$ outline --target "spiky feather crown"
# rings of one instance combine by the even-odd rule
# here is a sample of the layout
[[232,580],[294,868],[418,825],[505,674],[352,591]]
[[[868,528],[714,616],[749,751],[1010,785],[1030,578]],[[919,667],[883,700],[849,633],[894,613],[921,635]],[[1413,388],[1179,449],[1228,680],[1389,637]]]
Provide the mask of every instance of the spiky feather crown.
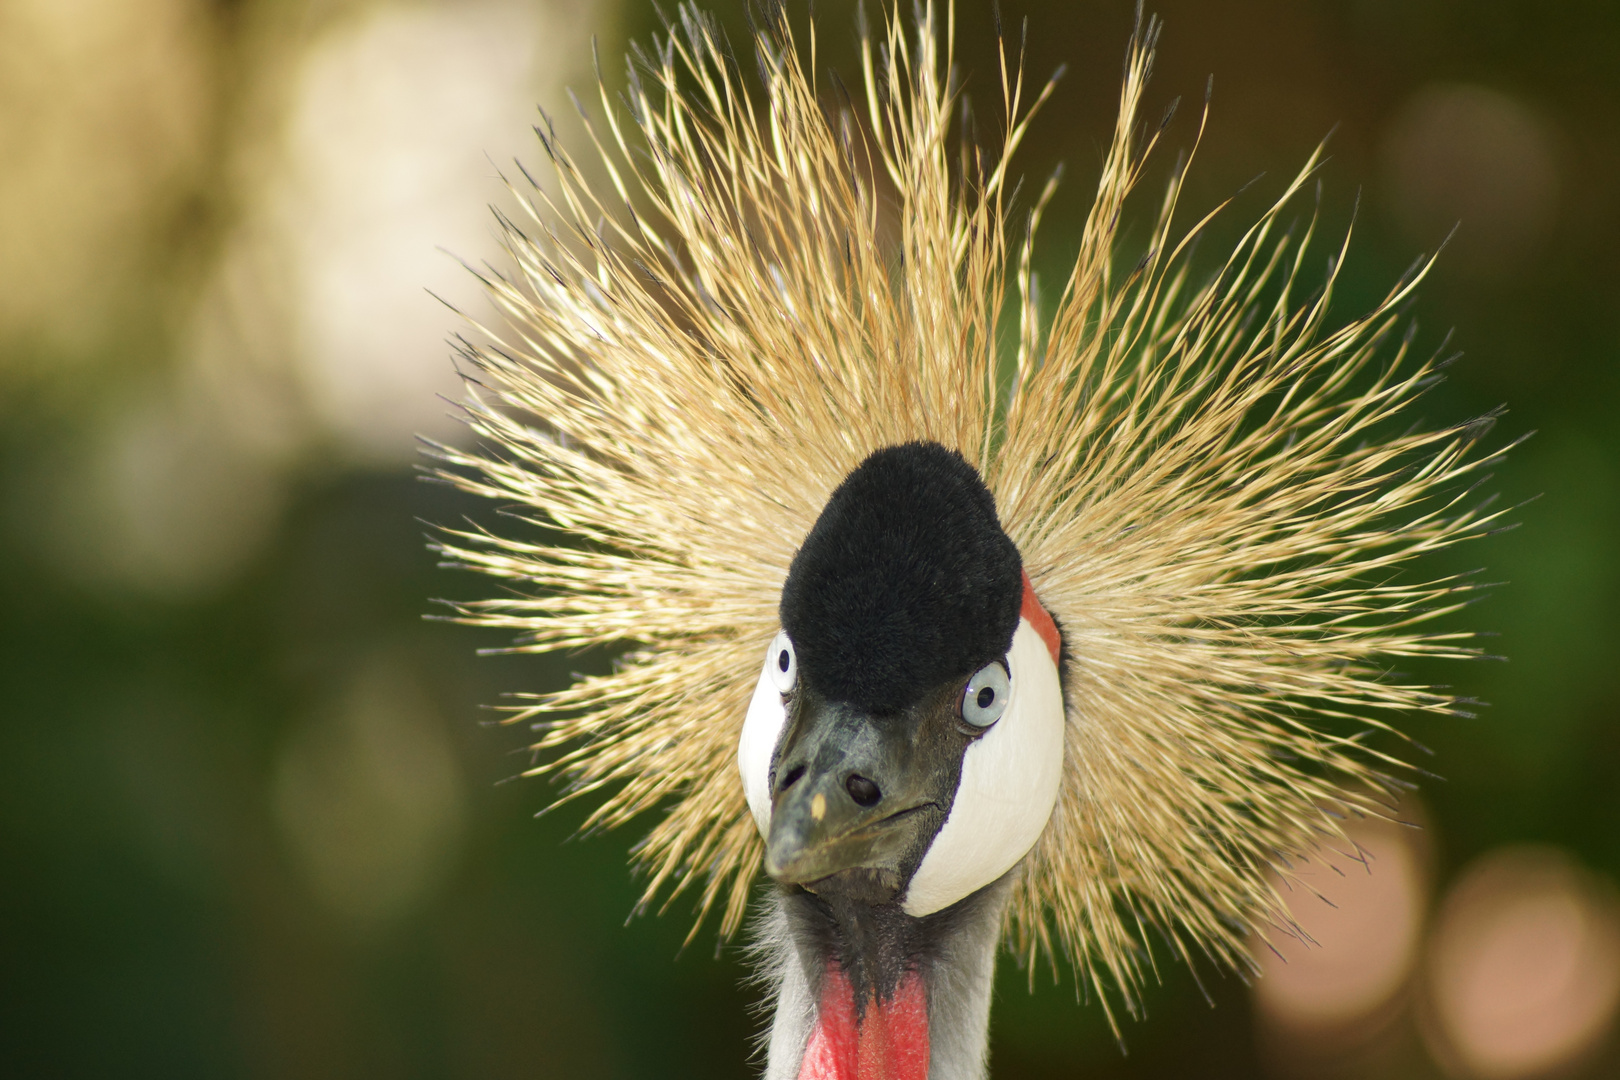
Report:
[[872,450],[920,438],[958,449],[981,470],[1038,593],[1068,636],[1066,775],[1055,814],[1025,866],[1009,916],[1018,951],[1065,953],[1089,979],[1119,988],[1132,1011],[1151,927],[1185,960],[1197,952],[1246,967],[1248,935],[1293,928],[1278,891],[1292,865],[1342,841],[1344,815],[1387,815],[1398,761],[1339,731],[1348,719],[1375,730],[1401,712],[1455,713],[1457,697],[1387,676],[1392,658],[1473,655],[1465,634],[1427,630],[1427,621],[1459,605],[1469,584],[1456,578],[1402,584],[1395,571],[1414,557],[1481,533],[1494,515],[1464,502],[1459,481],[1491,459],[1468,456],[1485,424],[1386,434],[1389,422],[1435,378],[1437,362],[1415,358],[1396,311],[1429,268],[1423,262],[1363,318],[1327,327],[1338,258],[1312,296],[1295,300],[1311,228],[1294,237],[1277,220],[1317,170],[1313,158],[1207,282],[1190,276],[1186,248],[1210,218],[1176,233],[1181,170],[1172,175],[1141,260],[1126,274],[1116,266],[1121,209],[1159,135],[1137,128],[1157,27],[1139,24],[1128,51],[1119,115],[1075,264],[1047,321],[1038,310],[1030,247],[1053,183],[1011,224],[1008,163],[1051,84],[1026,103],[1019,64],[1002,60],[1005,144],[993,155],[948,136],[958,104],[947,81],[952,19],[927,7],[910,30],[897,14],[862,39],[864,115],[826,109],[785,17],[770,18],[754,38],[764,90],[747,89],[714,23],[690,8],[631,77],[628,125],[603,91],[604,127],[589,129],[607,183],[593,184],[545,132],[555,183],[516,191],[530,221],[501,220],[516,273],[486,280],[505,321],[464,344],[470,423],[489,453],[438,447],[446,476],[467,490],[517,504],[539,525],[569,534],[566,544],[452,531],[443,548],[452,561],[519,583],[513,596],[460,606],[465,621],[520,631],[519,651],[628,647],[616,670],[525,701],[512,721],[542,721],[539,744],[576,793],[602,793],[590,824],[618,825],[658,806],[666,811],[634,851],[649,877],[645,898],[697,888],[700,916],[718,906],[727,936],[740,926],[763,851],[736,774],[736,745],[789,562],[835,485]]

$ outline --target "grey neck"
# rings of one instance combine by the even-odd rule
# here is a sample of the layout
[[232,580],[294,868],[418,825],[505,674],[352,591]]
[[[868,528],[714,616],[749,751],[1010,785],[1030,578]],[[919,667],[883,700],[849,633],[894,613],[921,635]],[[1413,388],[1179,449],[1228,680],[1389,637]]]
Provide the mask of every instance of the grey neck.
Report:
[[757,927],[754,947],[762,982],[776,1000],[773,1023],[765,1040],[767,1055],[765,1080],[796,1080],[806,1046],[815,1027],[822,977],[829,963],[837,961],[856,985],[858,997],[864,999],[863,987],[881,994],[891,992],[902,968],[918,971],[923,978],[928,1004],[930,1080],[982,1080],[987,1075],[989,1014],[997,945],[1016,870],[945,910],[922,918],[907,916],[893,905],[856,911],[829,903],[801,889],[772,889],[768,909]]

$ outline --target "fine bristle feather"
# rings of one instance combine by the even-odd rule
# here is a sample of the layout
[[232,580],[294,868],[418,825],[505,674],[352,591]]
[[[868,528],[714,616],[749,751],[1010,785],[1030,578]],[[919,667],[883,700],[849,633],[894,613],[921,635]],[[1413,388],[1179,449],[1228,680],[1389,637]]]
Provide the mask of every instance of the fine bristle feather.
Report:
[[1328,315],[1349,237],[1336,244],[1323,282],[1306,281],[1318,215],[1289,230],[1284,215],[1316,186],[1320,149],[1202,282],[1189,271],[1190,245],[1230,203],[1179,226],[1184,164],[1173,170],[1134,270],[1117,267],[1124,208],[1165,128],[1138,124],[1159,24],[1138,14],[1113,132],[1075,262],[1055,295],[1037,289],[1031,253],[1056,177],[1014,215],[1009,161],[1053,83],[1025,103],[1021,63],[1003,57],[1004,141],[999,153],[958,146],[946,29],[930,3],[912,24],[894,14],[860,38],[864,112],[823,110],[785,17],[762,11],[754,44],[764,89],[750,91],[715,23],[684,6],[656,48],[638,53],[621,110],[603,86],[600,113],[580,110],[603,183],[589,182],[550,127],[537,128],[555,183],[511,190],[529,223],[498,217],[516,275],[480,274],[503,318],[456,348],[478,371],[464,408],[485,451],[434,445],[444,479],[519,508],[535,526],[569,533],[566,543],[446,528],[437,547],[448,561],[518,583],[522,593],[452,605],[460,620],[514,631],[524,653],[602,646],[629,650],[615,670],[509,706],[508,723],[544,721],[534,773],[566,777],[565,799],[599,796],[586,827],[612,827],[663,809],[633,852],[647,879],[643,908],[694,890],[699,916],[718,911],[723,936],[741,927],[763,851],[736,774],[736,744],[789,563],[833,488],[874,449],[920,439],[957,449],[983,474],[1038,593],[1069,639],[1067,773],[1053,820],[1026,864],[1009,916],[1012,947],[1026,964],[1061,954],[1134,1015],[1156,933],[1174,957],[1251,969],[1250,936],[1299,933],[1280,891],[1299,886],[1291,864],[1343,839],[1348,816],[1391,817],[1399,756],[1368,743],[1405,714],[1459,715],[1470,700],[1390,674],[1392,659],[1476,656],[1468,634],[1428,628],[1476,586],[1453,577],[1408,579],[1412,560],[1499,527],[1505,510],[1468,500],[1469,484],[1501,453],[1473,454],[1495,413],[1469,424],[1387,431],[1451,358],[1416,359],[1400,313],[1434,263],[1424,257],[1368,313],[1336,326]]

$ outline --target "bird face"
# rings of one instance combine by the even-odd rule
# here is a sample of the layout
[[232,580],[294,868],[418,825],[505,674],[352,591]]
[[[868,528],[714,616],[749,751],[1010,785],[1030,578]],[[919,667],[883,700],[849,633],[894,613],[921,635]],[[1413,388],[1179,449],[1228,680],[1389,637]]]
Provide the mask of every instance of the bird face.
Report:
[[836,489],[791,566],[780,605],[782,630],[770,644],[743,730],[738,757],[750,808],[767,845],[766,870],[776,881],[872,903],[899,902],[908,914],[923,916],[948,906],[1001,877],[1029,851],[1050,819],[1062,773],[1064,709],[1059,670],[1060,639],[1055,625],[1033,596],[1016,548],[1000,527],[989,490],[963,457],[936,444],[916,443],[877,451]]

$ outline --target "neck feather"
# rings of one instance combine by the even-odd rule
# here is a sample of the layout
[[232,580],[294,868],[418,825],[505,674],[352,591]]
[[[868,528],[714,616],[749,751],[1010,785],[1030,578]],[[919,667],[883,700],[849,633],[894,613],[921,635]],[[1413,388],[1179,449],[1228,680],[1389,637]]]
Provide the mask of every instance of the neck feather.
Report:
[[896,903],[876,904],[825,899],[801,890],[773,890],[771,907],[759,930],[758,947],[764,981],[775,992],[776,1012],[768,1038],[766,1080],[866,1080],[867,1076],[925,1077],[929,1080],[981,1080],[987,1073],[989,1008],[997,943],[1013,877],[1012,873],[940,912],[919,918],[906,915]]

